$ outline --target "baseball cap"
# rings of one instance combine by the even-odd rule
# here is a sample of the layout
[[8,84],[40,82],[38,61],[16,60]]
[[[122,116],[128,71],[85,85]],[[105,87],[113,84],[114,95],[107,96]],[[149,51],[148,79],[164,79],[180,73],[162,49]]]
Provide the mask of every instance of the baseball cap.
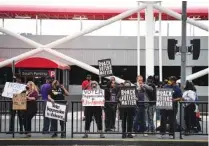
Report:
[[169,78],[170,81],[175,81],[176,83],[177,79],[175,76],[172,76],[170,77]]

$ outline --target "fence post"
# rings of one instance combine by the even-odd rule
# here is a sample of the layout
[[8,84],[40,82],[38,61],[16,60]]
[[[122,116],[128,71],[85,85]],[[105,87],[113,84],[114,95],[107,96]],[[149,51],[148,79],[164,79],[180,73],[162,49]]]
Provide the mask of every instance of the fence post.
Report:
[[180,100],[179,104],[180,102],[180,139],[184,139],[182,137],[182,102]]
[[74,118],[73,120],[74,116],[74,110],[73,105],[74,107],[74,103],[75,102],[71,101],[71,107],[72,105],[71,109],[71,113],[72,111],[71,116],[71,138],[73,138],[73,132],[74,134],[73,128],[74,122],[73,124]]

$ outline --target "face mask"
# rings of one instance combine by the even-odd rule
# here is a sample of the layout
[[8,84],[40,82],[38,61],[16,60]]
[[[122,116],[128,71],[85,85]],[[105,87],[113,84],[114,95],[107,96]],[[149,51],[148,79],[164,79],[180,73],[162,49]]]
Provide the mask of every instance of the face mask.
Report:
[[57,90],[60,86],[58,85],[56,85]]
[[29,90],[29,87],[26,86],[26,90]]

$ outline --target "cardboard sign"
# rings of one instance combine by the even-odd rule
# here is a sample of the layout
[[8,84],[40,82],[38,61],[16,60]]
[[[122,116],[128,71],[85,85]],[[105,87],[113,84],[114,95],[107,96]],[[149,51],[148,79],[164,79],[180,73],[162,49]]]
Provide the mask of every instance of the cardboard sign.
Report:
[[156,90],[156,107],[157,109],[161,109],[172,110],[173,108],[173,100],[172,102],[173,96],[173,89],[159,88]]
[[22,93],[18,94],[14,94],[12,99],[13,103],[12,109],[15,110],[26,110],[27,108],[27,98],[25,93]]
[[136,88],[134,87],[121,87],[120,93],[121,93],[120,101],[121,105],[121,107],[134,107],[138,104],[137,103]]
[[82,106],[104,106],[105,100],[104,94],[104,90],[100,89],[98,90],[83,90],[82,97]]
[[2,95],[4,97],[13,98],[13,94],[19,94],[26,89],[26,85],[17,83],[6,82],[5,87],[4,85],[4,89]]
[[45,117],[47,117],[51,119],[61,120],[62,121],[66,121],[67,119],[67,105],[55,103],[49,102],[47,100],[45,111]]
[[104,59],[102,60],[98,60],[99,71],[99,75],[102,77],[112,76],[113,74],[112,68],[111,59]]

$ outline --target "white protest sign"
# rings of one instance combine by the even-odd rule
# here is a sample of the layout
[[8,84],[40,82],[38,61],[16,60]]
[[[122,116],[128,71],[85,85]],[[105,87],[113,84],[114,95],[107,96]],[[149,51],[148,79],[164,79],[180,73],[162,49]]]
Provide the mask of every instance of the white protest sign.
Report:
[[173,89],[159,88],[156,90],[156,107],[157,109],[161,109],[172,110],[173,108],[173,99],[172,101],[173,93]]
[[2,95],[4,97],[13,98],[13,94],[19,94],[23,91],[26,90],[26,85],[17,83],[6,82],[6,85],[5,83],[4,89]]
[[47,117],[51,119],[61,120],[62,121],[66,121],[67,110],[67,106],[62,104],[55,103],[49,102],[47,100],[45,111],[45,117]]
[[104,90],[102,89],[98,89],[100,90],[83,90],[82,97],[82,106],[104,106],[105,100],[104,94]]
[[102,60],[98,60],[99,71],[99,75],[103,77],[110,76],[114,75],[113,74],[112,67],[111,59],[104,59]]

